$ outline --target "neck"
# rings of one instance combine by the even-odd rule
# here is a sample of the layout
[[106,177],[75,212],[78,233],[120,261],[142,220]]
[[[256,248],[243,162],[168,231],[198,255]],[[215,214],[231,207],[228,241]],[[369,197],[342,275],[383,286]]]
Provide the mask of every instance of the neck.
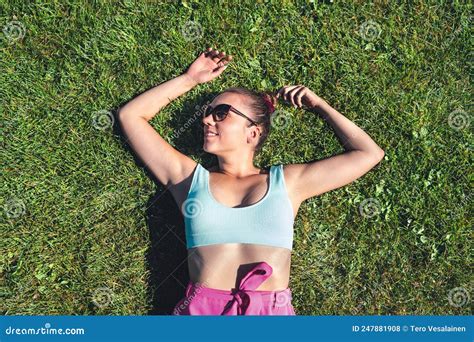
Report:
[[230,156],[218,156],[219,170],[218,172],[220,172],[229,176],[237,178],[243,178],[252,175],[259,174],[261,170],[253,165],[253,155],[244,156],[246,155],[239,156],[234,155]]

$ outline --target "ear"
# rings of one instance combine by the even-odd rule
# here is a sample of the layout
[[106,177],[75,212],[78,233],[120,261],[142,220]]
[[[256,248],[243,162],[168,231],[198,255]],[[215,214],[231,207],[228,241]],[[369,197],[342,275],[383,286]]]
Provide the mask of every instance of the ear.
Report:
[[257,127],[259,126],[255,127],[254,132],[255,132],[255,136],[258,140],[262,134],[262,130],[261,127]]
[[252,126],[249,134],[247,137],[247,143],[249,143],[253,140],[257,142],[261,134],[260,129],[255,126]]

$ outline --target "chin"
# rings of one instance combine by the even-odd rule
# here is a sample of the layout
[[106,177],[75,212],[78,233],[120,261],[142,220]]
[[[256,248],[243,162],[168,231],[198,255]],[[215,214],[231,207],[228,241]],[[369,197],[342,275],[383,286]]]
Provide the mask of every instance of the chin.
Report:
[[203,147],[202,147],[204,151],[208,153],[212,153],[212,149],[209,149],[208,145],[207,147],[206,144],[207,143],[203,142]]
[[211,144],[207,144],[207,146],[205,141],[203,144],[203,151],[204,151],[211,154],[215,154],[219,152],[219,150],[215,147],[217,146],[212,146]]

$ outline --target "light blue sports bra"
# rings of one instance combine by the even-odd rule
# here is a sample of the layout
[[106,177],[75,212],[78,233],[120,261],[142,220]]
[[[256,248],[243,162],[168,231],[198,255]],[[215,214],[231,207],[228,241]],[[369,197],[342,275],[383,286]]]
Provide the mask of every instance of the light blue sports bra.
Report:
[[229,207],[217,201],[211,193],[209,185],[209,171],[198,163],[195,169],[188,195],[181,208],[184,217],[187,249],[207,245],[226,243],[240,243],[259,244],[286,248],[292,251],[294,221],[292,204],[288,196],[284,178],[283,165],[274,165],[269,168],[270,184],[266,194],[260,201],[245,207],[235,208]]

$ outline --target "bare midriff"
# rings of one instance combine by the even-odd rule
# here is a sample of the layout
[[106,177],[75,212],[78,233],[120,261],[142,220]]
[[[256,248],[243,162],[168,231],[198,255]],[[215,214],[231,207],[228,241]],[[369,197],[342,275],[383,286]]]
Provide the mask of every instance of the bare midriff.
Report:
[[234,243],[212,245],[195,247],[188,250],[188,263],[190,280],[196,283],[199,283],[206,287],[225,290],[230,290],[238,287],[240,281],[245,275],[256,263],[264,261],[270,265],[273,270],[272,275],[261,284],[256,290],[267,290],[272,291],[283,290],[288,287],[289,281],[291,258],[291,251],[285,248],[251,244]]
[[[257,263],[264,261],[272,267],[272,275],[261,284],[256,290],[267,291],[275,291],[288,289],[291,263],[291,249],[257,244],[235,243],[220,244],[201,246],[188,249],[188,265],[190,280],[206,287],[223,290],[237,289],[240,281],[251,268]],[[245,180],[231,181],[224,175],[217,173],[211,172],[210,183],[210,190],[215,200],[228,207],[247,206],[255,204],[263,198],[268,189],[269,177],[268,172],[262,171],[262,173],[249,177]],[[291,197],[295,217],[300,203],[295,203]]]

